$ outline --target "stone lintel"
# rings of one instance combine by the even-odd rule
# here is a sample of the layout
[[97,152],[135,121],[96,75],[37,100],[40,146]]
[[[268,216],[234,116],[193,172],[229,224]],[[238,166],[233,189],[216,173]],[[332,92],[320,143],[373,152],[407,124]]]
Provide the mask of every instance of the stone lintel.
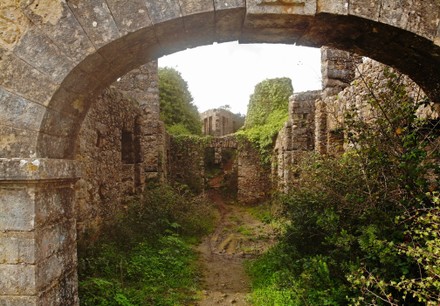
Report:
[[64,182],[76,181],[81,176],[81,172],[78,161],[72,160],[54,159],[36,158],[0,158],[0,184],[33,183],[43,182],[47,181]]

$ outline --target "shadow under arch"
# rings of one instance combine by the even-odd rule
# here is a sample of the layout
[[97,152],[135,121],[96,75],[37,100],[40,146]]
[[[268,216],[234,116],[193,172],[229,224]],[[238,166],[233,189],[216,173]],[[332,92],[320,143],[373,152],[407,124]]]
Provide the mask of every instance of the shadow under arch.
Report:
[[422,88],[433,101],[440,102],[440,46],[435,45],[432,41],[405,30],[382,23],[359,17],[321,13],[314,16],[284,15],[267,15],[257,28],[237,23],[231,23],[231,30],[227,36],[218,37],[215,30],[215,20],[211,12],[198,14],[198,19],[205,19],[207,25],[213,26],[210,31],[201,26],[188,32],[182,27],[176,26],[181,17],[167,21],[159,25],[175,31],[158,31],[158,25],[149,26],[128,34],[106,45],[80,62],[68,75],[52,98],[42,121],[37,143],[37,156],[42,158],[65,159],[74,159],[76,140],[82,122],[95,97],[118,78],[131,70],[159,57],[189,48],[219,42],[233,41],[237,40],[241,43],[276,43],[295,44],[314,47],[328,46],[366,56],[393,67],[412,78]]

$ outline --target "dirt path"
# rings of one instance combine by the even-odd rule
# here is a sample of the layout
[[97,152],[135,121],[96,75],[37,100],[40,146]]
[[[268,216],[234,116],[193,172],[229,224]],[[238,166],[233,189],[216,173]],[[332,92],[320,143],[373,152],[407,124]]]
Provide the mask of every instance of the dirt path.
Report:
[[203,274],[204,286],[203,296],[198,305],[250,305],[246,300],[246,296],[250,291],[249,280],[245,272],[243,264],[245,260],[254,257],[267,249],[273,242],[273,235],[269,226],[264,224],[248,213],[245,208],[226,204],[216,189],[211,189],[209,194],[210,198],[216,205],[221,215],[221,217],[215,231],[209,236],[205,238],[198,248],[201,255],[201,263],[204,268]]

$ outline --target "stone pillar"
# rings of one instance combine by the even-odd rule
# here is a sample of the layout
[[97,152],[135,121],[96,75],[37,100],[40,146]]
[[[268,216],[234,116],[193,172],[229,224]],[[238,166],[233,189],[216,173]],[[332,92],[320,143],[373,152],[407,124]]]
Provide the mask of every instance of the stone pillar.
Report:
[[361,57],[348,52],[330,48],[325,46],[321,48],[321,65],[322,79],[323,95],[324,97],[336,95],[338,93],[348,86],[355,78],[356,67],[361,61]]
[[320,99],[315,102],[315,151],[321,154],[327,154],[327,116],[326,103]]
[[339,108],[333,103],[337,103],[337,99],[330,99],[345,89],[354,80],[358,64],[362,61],[361,57],[351,53],[327,47],[321,47],[321,65],[323,93],[321,99],[316,103],[315,128],[315,143],[316,151],[322,154],[333,152],[340,151],[341,144],[344,140],[338,137],[342,135],[337,129],[337,123],[340,119],[341,114],[337,111]]
[[0,164],[0,305],[16,306],[51,305],[78,305],[77,277],[76,226],[73,212],[74,196],[73,184],[79,176],[79,172],[76,162],[68,160],[33,159],[5,159],[1,158]]

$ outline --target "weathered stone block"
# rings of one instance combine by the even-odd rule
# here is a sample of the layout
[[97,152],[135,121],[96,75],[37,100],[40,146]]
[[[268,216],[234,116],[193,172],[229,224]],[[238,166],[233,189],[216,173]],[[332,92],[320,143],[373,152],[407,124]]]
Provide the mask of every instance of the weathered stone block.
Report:
[[74,190],[68,186],[65,187],[61,186],[57,188],[43,189],[37,191],[36,196],[35,221],[41,226],[50,224],[54,224],[57,220],[64,219],[69,219],[73,217],[73,206],[75,194]]
[[77,280],[76,271],[68,271],[59,281],[56,285],[52,287],[48,290],[41,296],[39,301],[40,305],[64,305],[62,306],[78,305]]
[[361,17],[377,21],[379,18],[379,14],[380,4],[381,0],[350,0],[349,7],[349,14],[352,15]]
[[74,117],[67,113],[61,113],[57,111],[53,111],[52,109],[47,109],[44,120],[42,121],[40,129],[42,133],[47,133],[53,136],[58,136],[67,138],[72,136],[72,127],[76,126],[80,123],[81,119],[78,117]]
[[[24,130],[2,125],[0,125],[0,158],[8,158],[19,157],[28,158],[36,153],[36,144],[38,136],[38,133],[33,131],[28,130]],[[1,178],[2,173],[0,173]]]
[[33,28],[24,35],[15,49],[14,52],[17,56],[37,69],[46,75],[50,76],[53,82],[59,85],[65,77],[73,69],[74,64],[71,60],[61,53],[57,46],[53,44],[51,40],[37,29]]
[[304,29],[300,27],[299,29],[293,27],[283,28],[283,25],[280,24],[274,25],[274,28],[264,28],[253,29],[254,26],[261,27],[260,21],[249,21],[249,19],[246,19],[246,25],[252,24],[251,27],[247,27],[243,29],[242,35],[240,39],[240,43],[278,43],[291,44],[296,43],[299,37],[301,37],[304,32]]
[[247,10],[247,14],[254,15],[275,14],[308,15],[315,15],[317,6],[317,0],[250,0],[246,2]]
[[405,28],[408,22],[408,16],[407,9],[409,5],[409,2],[412,2],[412,0],[395,1],[393,0],[382,0],[382,6],[380,12],[379,21],[385,23],[398,27]]
[[66,182],[71,182],[81,176],[81,170],[78,164],[78,161],[72,160],[60,160],[36,158],[18,158],[8,159],[0,158],[0,181],[27,181],[50,180],[60,180],[60,183],[66,184]]
[[179,2],[181,10],[183,16],[187,16],[189,15],[203,13],[210,12],[214,12],[214,5],[213,1],[199,0],[179,0]]
[[34,218],[35,214],[34,199],[35,198],[34,189],[14,188],[9,189],[3,188],[0,191],[0,210],[2,213],[0,216],[0,231],[30,231],[34,229]]
[[82,26],[96,48],[99,48],[116,39],[120,36],[119,30],[114,20],[105,0],[91,0],[87,1],[77,0],[70,0],[68,3],[76,18]]
[[66,1],[53,0],[51,1],[21,1],[21,8],[27,18],[40,28],[44,33],[48,35],[61,51],[76,62],[79,61],[95,50],[93,45],[68,6]]
[[246,5],[246,1],[244,0],[214,0],[215,10],[217,11],[222,10],[226,10],[241,9],[245,9]]
[[123,38],[126,42],[129,47],[129,50],[133,57],[139,59],[143,64],[147,61],[160,57],[164,54],[159,45],[154,28],[150,26],[149,28],[140,30],[134,33],[131,33]]
[[[5,306],[33,306],[37,305],[37,297],[35,296],[12,296],[2,295],[4,296],[0,296],[0,305]],[[48,305],[50,304],[46,304],[44,305]]]
[[47,109],[43,106],[34,102],[31,102],[19,96],[14,95],[0,87],[0,122],[9,126],[16,127],[22,129],[38,130],[40,124],[44,114]]
[[81,95],[88,94],[95,92],[97,88],[100,88],[100,82],[96,79],[94,75],[89,74],[83,71],[76,67],[71,72],[68,77],[64,80],[62,84],[62,88],[67,91],[79,94]]
[[[68,122],[75,123],[74,128],[79,125],[83,117],[86,113],[89,107],[89,103],[92,101],[86,94],[90,93],[85,93],[84,95],[68,91],[62,88],[54,94],[51,105],[52,112],[47,113],[45,117],[43,117],[43,121],[40,126],[43,126],[55,128],[54,126],[66,124],[61,122],[56,122],[57,118],[66,118]],[[54,110],[62,110],[62,114],[58,112]],[[52,116],[58,113],[58,116]],[[72,131],[74,129],[71,127]]]
[[216,40],[220,42],[227,41],[236,40],[240,38],[241,34],[241,28],[244,21],[246,11],[245,6],[244,0],[240,1],[235,1],[240,3],[236,3],[237,7],[228,8],[228,1],[215,1],[216,6],[215,19],[216,24],[215,26],[216,36]]
[[148,9],[146,4],[144,0],[107,0],[107,3],[121,34],[124,35],[128,33],[133,32],[146,27],[150,26],[152,23],[148,14]]
[[52,284],[65,273],[65,263],[63,262],[63,258],[55,254],[48,258],[38,263],[35,269],[35,277],[36,285],[38,290],[44,289]]
[[186,47],[195,47],[206,44],[211,43],[215,41],[215,15],[213,11],[192,15],[186,16],[184,17],[185,33],[190,43]]
[[2,20],[2,29],[0,33],[0,47],[8,49],[12,49],[21,38],[24,33],[26,33],[27,29],[29,28],[30,24],[26,17],[17,5],[17,1],[11,0],[2,0],[0,7],[0,20]]
[[4,50],[0,49],[0,71],[2,72],[0,75],[0,84],[10,91],[26,98],[31,101],[39,102],[44,105],[48,104],[50,98],[57,88],[57,85],[53,83],[51,79],[13,54],[8,53]]
[[430,40],[434,39],[437,33],[438,27],[438,23],[440,19],[440,2],[436,0],[427,1],[407,0],[408,5],[404,8],[404,12],[409,16],[406,24],[402,24],[402,28],[417,34]]
[[[68,137],[56,136],[44,133],[40,133],[38,137],[37,151],[39,156],[43,158],[64,159],[69,159],[73,157],[74,153],[74,149],[75,139],[73,134]],[[71,131],[75,133],[75,130]]]
[[168,1],[170,0],[162,1],[149,0],[145,2],[148,9],[149,15],[153,23],[156,24],[181,17],[182,15],[178,1]]
[[0,265],[0,295],[34,295],[36,292],[35,265],[5,265]]
[[349,0],[318,0],[317,5],[317,13],[326,13],[343,15],[347,15],[348,13],[349,4]]
[[246,11],[246,5],[245,0],[214,0],[215,10],[215,20],[216,24],[215,28],[216,34],[216,40],[220,42],[226,41],[237,40],[241,37],[241,29],[244,22]]
[[35,264],[35,240],[32,238],[20,237],[20,235],[15,235],[18,237],[12,237],[12,234],[6,235],[7,234],[0,236],[0,264]]

